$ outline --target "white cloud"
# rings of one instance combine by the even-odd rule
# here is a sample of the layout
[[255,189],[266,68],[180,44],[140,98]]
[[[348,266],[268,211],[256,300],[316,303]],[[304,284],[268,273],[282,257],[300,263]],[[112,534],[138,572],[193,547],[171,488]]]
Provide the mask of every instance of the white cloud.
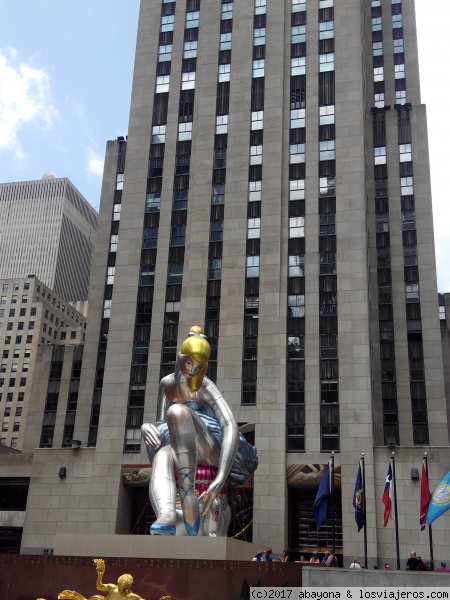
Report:
[[0,149],[9,149],[19,160],[25,157],[19,137],[19,132],[26,123],[36,123],[45,128],[50,128],[58,114],[51,96],[50,77],[44,69],[39,69],[18,59],[16,48],[9,47],[0,51]]
[[90,146],[88,149],[88,172],[96,176],[102,177],[103,175],[104,162],[104,158],[96,153]]

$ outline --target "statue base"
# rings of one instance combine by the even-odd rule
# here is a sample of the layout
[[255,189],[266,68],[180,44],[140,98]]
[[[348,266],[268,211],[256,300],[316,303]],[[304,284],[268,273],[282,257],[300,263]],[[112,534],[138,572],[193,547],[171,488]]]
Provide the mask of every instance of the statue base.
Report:
[[232,538],[201,536],[203,537],[138,535],[78,534],[56,534],[54,550],[54,556],[91,556],[135,558],[187,559],[241,561],[251,561],[255,554],[264,548],[255,544],[238,540]]

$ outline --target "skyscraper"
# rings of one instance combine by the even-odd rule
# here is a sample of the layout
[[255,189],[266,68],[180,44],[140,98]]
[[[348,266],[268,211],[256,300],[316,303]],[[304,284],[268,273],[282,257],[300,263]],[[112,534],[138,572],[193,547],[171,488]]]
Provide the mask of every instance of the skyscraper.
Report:
[[52,173],[46,173],[41,180],[0,184],[0,279],[21,278],[34,275],[62,297],[70,301],[87,300],[92,254],[95,246],[98,215],[67,178],[56,178]]
[[[393,558],[394,528],[383,529],[381,498],[390,454],[395,448],[400,496],[417,502],[399,502],[402,554],[412,542],[418,549],[428,542],[418,539],[418,491],[411,469],[418,468],[424,448],[429,451],[430,479],[437,479],[450,458],[438,313],[425,112],[420,99],[413,2],[383,0],[251,0],[186,0],[142,0],[140,14],[128,138],[108,143],[100,213],[99,238],[91,282],[90,309],[74,436],[89,447],[83,455],[84,477],[97,501],[82,526],[85,533],[128,533],[132,503],[114,465],[143,465],[148,461],[140,437],[140,424],[155,420],[158,379],[173,370],[177,349],[192,324],[202,324],[212,348],[208,374],[222,391],[244,431],[253,430],[260,462],[254,478],[253,541],[298,551],[334,546],[346,556],[363,553],[362,538],[354,525],[352,501],[359,457],[365,452],[370,557]],[[329,522],[317,532],[312,516],[313,500],[331,452],[335,453],[334,533]],[[24,525],[24,548],[51,544],[52,535],[40,536]],[[97,492],[98,476],[107,494]],[[442,529],[450,528],[443,516]]]

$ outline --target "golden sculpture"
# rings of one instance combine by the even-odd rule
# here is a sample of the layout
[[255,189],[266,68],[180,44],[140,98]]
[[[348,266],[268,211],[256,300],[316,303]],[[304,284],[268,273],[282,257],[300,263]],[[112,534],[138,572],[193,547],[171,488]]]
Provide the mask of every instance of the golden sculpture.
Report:
[[[100,591],[108,592],[106,596],[98,595],[94,595],[86,598],[81,594],[73,590],[63,590],[58,596],[58,600],[120,600],[124,599],[133,600],[145,600],[140,596],[131,591],[131,587],[133,583],[133,577],[129,574],[123,574],[118,579],[117,584],[109,583],[103,583],[102,578],[105,572],[105,561],[102,559],[93,559],[96,568],[97,574],[96,588]],[[167,595],[160,598],[160,600],[171,600],[171,596]],[[44,600],[41,597],[36,600]]]

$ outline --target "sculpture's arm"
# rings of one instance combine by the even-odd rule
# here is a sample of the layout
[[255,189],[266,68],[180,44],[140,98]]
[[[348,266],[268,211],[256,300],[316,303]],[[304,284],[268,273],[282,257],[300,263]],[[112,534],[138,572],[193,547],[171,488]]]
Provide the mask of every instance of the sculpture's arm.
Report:
[[223,438],[220,452],[220,456],[216,478],[213,480],[207,490],[202,494],[200,498],[204,503],[204,515],[210,508],[212,503],[219,493],[225,483],[235,459],[239,444],[239,430],[231,410],[218,389],[209,379],[205,377],[203,382],[202,391],[202,396],[210,405],[214,411],[216,417],[223,427]]
[[104,570],[98,568],[97,570],[97,574],[96,589],[102,591],[109,591],[109,587],[108,584],[104,584],[102,581],[103,573],[104,575]]
[[[161,441],[159,432],[155,424],[151,423],[144,423],[141,428],[141,430],[146,446],[151,450],[157,451],[160,447]],[[167,403],[165,392],[165,384],[164,379],[162,379],[159,386],[157,405],[157,420],[156,424],[164,422],[166,417]]]

